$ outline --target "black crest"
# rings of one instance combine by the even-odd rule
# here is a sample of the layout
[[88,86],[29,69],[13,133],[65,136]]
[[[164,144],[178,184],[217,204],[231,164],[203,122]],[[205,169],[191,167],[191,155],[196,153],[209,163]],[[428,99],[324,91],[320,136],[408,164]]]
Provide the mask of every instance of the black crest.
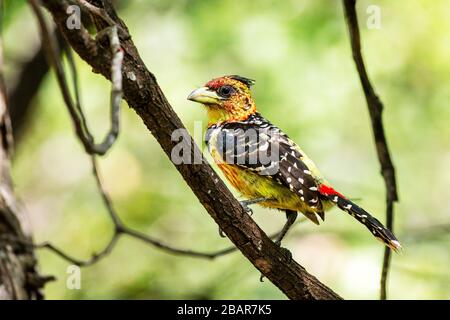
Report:
[[236,80],[243,83],[248,87],[250,88],[251,86],[255,84],[255,80],[254,80],[244,77],[237,75],[230,75],[229,78]]

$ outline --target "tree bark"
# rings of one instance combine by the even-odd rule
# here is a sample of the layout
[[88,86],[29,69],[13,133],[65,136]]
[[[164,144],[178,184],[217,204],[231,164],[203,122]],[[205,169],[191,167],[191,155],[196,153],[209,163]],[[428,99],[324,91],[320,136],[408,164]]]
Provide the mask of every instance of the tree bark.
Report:
[[45,282],[45,279],[40,277],[36,269],[36,261],[33,248],[25,244],[29,242],[29,238],[23,229],[19,218],[24,216],[23,208],[20,204],[15,195],[12,185],[10,170],[10,156],[12,152],[12,131],[8,111],[5,87],[3,82],[2,63],[2,45],[0,40],[0,299],[38,299],[43,298],[40,289]]

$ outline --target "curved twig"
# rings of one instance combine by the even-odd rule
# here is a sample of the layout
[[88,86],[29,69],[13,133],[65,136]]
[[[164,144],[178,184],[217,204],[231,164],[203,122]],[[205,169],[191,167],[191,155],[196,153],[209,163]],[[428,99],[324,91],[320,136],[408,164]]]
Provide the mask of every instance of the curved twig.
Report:
[[[393,232],[394,213],[393,215],[394,206],[394,202],[398,201],[398,198],[394,166],[390,154],[383,126],[382,117],[383,105],[370,82],[364,63],[361,52],[360,36],[356,11],[356,0],[343,0],[344,11],[348,28],[353,56],[366,100],[370,116],[375,143],[379,162],[381,166],[381,174],[385,182],[386,194],[386,227]],[[387,297],[387,282],[391,256],[391,248],[385,247],[382,269],[381,282],[380,299],[385,300]]]
[[[54,67],[59,85],[66,105],[75,127],[75,131],[79,139],[82,143],[87,153],[92,154],[104,155],[112,146],[116,140],[119,133],[119,114],[120,104],[122,97],[122,76],[121,69],[123,58],[123,52],[120,47],[117,28],[116,26],[111,26],[106,32],[109,38],[111,53],[112,57],[110,65],[111,70],[110,75],[112,85],[110,106],[111,110],[111,126],[107,134],[101,143],[96,144],[87,126],[86,121],[81,115],[81,106],[73,101],[67,83],[64,68],[59,58],[60,56],[58,47],[55,39],[51,36],[40,8],[38,4],[38,0],[29,0],[39,24],[42,37],[42,42],[45,46],[46,54],[50,64]],[[78,95],[78,91],[74,94]]]

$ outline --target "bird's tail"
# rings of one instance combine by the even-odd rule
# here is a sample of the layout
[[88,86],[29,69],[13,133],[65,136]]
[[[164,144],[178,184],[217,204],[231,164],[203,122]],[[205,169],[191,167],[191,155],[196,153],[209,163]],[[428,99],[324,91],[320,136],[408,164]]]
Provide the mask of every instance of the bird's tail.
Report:
[[319,191],[324,196],[334,203],[341,209],[347,212],[357,220],[366,226],[377,239],[381,241],[396,252],[400,251],[402,247],[400,243],[393,233],[382,224],[379,220],[372,216],[366,211],[330,187],[322,185]]

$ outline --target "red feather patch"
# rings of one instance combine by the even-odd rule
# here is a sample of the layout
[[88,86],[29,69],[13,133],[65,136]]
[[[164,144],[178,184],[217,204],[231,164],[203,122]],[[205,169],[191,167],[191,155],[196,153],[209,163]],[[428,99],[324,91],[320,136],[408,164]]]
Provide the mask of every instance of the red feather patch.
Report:
[[323,195],[327,195],[325,196],[332,195],[336,195],[344,199],[347,198],[340,193],[333,189],[332,187],[322,184],[319,188],[319,192]]

